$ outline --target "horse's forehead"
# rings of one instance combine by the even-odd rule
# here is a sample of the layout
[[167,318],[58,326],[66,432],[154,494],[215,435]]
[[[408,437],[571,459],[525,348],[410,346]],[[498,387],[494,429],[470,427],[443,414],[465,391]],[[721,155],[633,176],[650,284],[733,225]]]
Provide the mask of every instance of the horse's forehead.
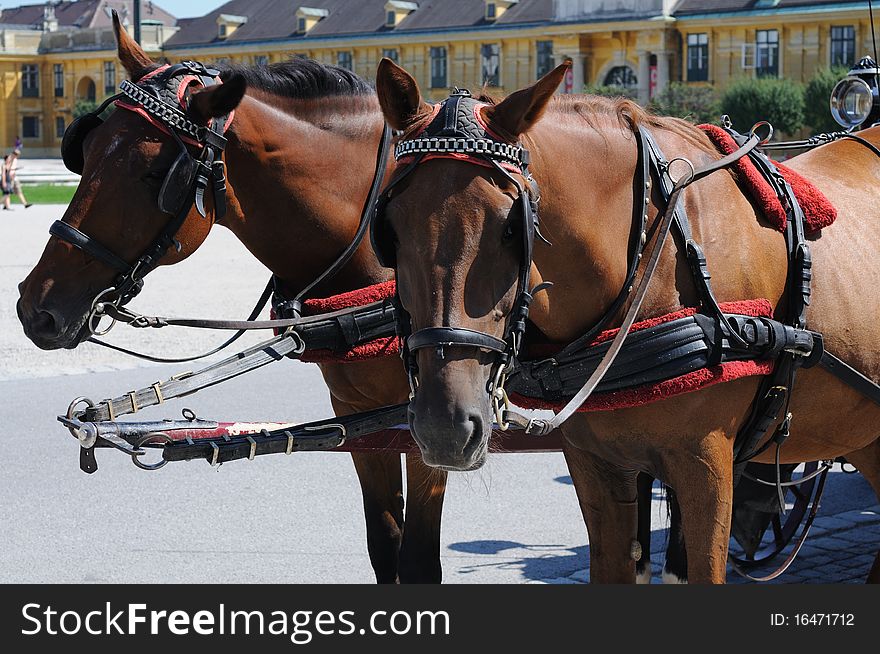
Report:
[[[155,137],[147,133],[152,127],[142,121],[135,115],[124,115],[128,112],[121,112],[117,110],[105,123],[97,127],[87,135],[83,145],[95,150],[90,154],[96,157],[100,163],[97,168],[101,169],[105,166],[113,166],[114,162],[129,161],[133,162],[144,156],[151,146],[159,147],[158,133]],[[119,171],[114,177],[114,182],[123,182],[123,171]]]

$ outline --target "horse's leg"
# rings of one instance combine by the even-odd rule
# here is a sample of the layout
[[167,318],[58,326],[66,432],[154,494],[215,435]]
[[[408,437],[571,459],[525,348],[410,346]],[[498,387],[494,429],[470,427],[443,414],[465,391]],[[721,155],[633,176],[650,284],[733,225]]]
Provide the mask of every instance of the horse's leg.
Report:
[[634,583],[636,579],[635,561],[633,555],[637,534],[638,510],[637,503],[636,472],[623,470],[604,460],[564,442],[563,450],[588,530],[590,550],[590,583]]
[[637,538],[641,548],[641,555],[636,564],[636,584],[650,584],[652,577],[652,564],[650,559],[651,545],[651,516],[652,490],[654,479],[648,473],[639,473],[637,477],[638,511],[638,517]]
[[696,451],[686,452],[678,450],[669,450],[663,457],[664,475],[675,492],[681,511],[682,527],[689,554],[687,564],[687,576],[690,583],[725,583],[733,496],[732,449],[726,434],[717,431],[711,433],[701,440]]
[[447,478],[447,472],[426,466],[417,452],[406,456],[407,484],[406,509],[404,523],[403,539],[399,556],[398,574],[401,583],[440,583],[442,579],[442,569],[440,559],[440,548],[441,518]]
[[403,529],[403,497],[400,455],[380,453],[351,453],[362,490],[368,550],[373,569],[378,583],[396,583],[398,579],[398,556]]
[[687,554],[682,526],[681,510],[674,491],[668,487],[666,487],[667,500],[671,508],[669,533],[664,567],[662,577],[664,584],[686,584],[688,580],[687,565]]
[[[865,448],[846,455],[847,461],[854,465],[866,479],[872,487],[876,494],[880,499],[880,438]],[[878,551],[873,565],[867,577],[867,583],[875,583],[880,584],[880,551]]]

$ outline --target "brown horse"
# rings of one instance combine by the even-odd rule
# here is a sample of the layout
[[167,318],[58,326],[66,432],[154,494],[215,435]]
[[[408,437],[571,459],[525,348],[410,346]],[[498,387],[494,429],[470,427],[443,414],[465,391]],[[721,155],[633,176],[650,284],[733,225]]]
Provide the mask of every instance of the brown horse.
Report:
[[[368,190],[383,124],[375,95],[367,83],[346,71],[300,60],[264,69],[252,69],[224,74],[226,84],[191,93],[189,113],[201,122],[237,108],[226,153],[228,168],[227,215],[218,223],[231,230],[254,255],[284,282],[281,289],[291,297],[319,275],[352,240]],[[157,209],[158,189],[179,148],[173,141],[133,112],[119,110],[85,139],[85,174],[63,219],[129,261],[136,260],[169,218]],[[404,522],[401,461],[398,454],[352,454],[363,493],[369,554],[378,582],[440,582],[440,521],[446,474],[426,467],[416,455],[407,456],[409,498]],[[75,348],[89,334],[84,325],[93,296],[112,285],[114,270],[53,236],[35,268],[20,286],[19,315],[27,335],[42,349]],[[337,415],[343,415],[404,401],[410,392],[398,358],[392,357],[351,364],[320,365]],[[363,247],[337,277],[317,290],[327,296],[387,280],[388,272],[379,266],[368,247]],[[210,201],[208,220],[192,210],[178,234],[181,252],[172,251],[160,263],[171,265],[193,253],[207,237],[212,226]],[[157,66],[115,21],[119,58],[134,82]]]
[[[581,96],[553,96],[566,70],[562,65],[532,86],[477,111],[485,130],[510,145],[520,141],[531,153],[531,170],[540,190],[541,231],[553,247],[536,238],[530,283],[553,282],[555,286],[535,296],[529,319],[552,341],[567,344],[588,331],[612,304],[626,278],[637,174],[636,125],[648,126],[668,158],[685,157],[698,167],[721,157],[701,131],[681,120],[652,116],[632,102]],[[671,485],[680,503],[690,582],[724,582],[732,502],[732,442],[752,403],[760,378],[748,377],[647,405],[603,413],[577,414],[564,425],[565,451],[590,536],[591,577],[596,582],[633,582],[635,574],[633,543],[636,537],[636,474],[643,470]],[[416,330],[437,327],[465,328],[502,338],[516,297],[523,258],[520,188],[527,181],[518,175],[449,158],[429,158],[418,164],[388,197],[384,217],[395,248],[399,297]],[[880,379],[880,268],[876,264],[880,251],[880,160],[859,144],[838,141],[793,159],[790,166],[814,183],[840,211],[837,224],[813,237],[813,296],[809,314],[810,328],[824,334],[827,349],[875,380]],[[743,195],[732,175],[722,171],[695,183],[683,193],[696,240],[704,245],[719,302],[766,297],[779,311],[786,286],[787,254],[784,239]],[[483,462],[492,419],[487,389],[496,357],[472,346],[417,349],[418,391],[411,405],[413,434],[427,461],[447,469],[472,469]],[[792,403],[791,436],[781,450],[783,463],[846,456],[880,493],[880,408],[819,368],[800,371]],[[433,119],[434,108],[423,102],[415,79],[387,59],[380,64],[376,88],[386,120],[409,140]],[[666,246],[640,316],[661,316],[682,307],[698,307],[698,294],[682,251]],[[656,187],[649,201],[649,235],[662,200]],[[862,133],[873,143],[880,143],[880,128]],[[772,461],[772,450],[757,460]]]

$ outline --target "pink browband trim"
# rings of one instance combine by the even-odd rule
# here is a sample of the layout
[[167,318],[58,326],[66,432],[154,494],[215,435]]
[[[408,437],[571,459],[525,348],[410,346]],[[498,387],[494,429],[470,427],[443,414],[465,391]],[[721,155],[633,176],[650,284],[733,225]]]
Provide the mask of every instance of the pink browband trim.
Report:
[[500,142],[507,142],[493,131],[484,120],[480,110],[490,105],[485,104],[478,104],[474,106],[474,116],[479,125],[491,136],[496,140]]
[[[436,153],[424,155],[421,161],[423,162],[435,159],[453,159],[469,163],[490,169],[494,169],[493,165],[485,160],[477,157],[460,153]],[[522,175],[523,174],[520,168],[506,162],[498,162],[501,167],[510,172]],[[400,162],[409,163],[414,159],[414,155],[406,155],[399,159]]]
[[[465,154],[464,153],[438,153],[426,155],[420,160],[423,162],[435,159],[454,159],[487,168],[494,168],[494,166],[483,159]],[[474,106],[474,116],[478,123],[491,137],[500,142],[506,142],[490,129],[483,119],[479,110],[490,105],[483,103]],[[425,126],[414,138],[422,137],[439,112],[442,103],[433,105],[432,113],[425,119]],[[500,166],[510,172],[523,175],[522,171],[518,166],[505,162],[499,162]],[[397,160],[406,163],[410,163],[416,155],[406,155]]]
[[[167,127],[162,123],[146,112],[142,107],[129,104],[123,100],[119,100],[114,104],[118,107],[135,113],[139,115],[162,132],[170,136],[171,134]],[[184,76],[178,89],[178,101],[182,110],[186,111],[184,104],[184,95],[189,85],[194,82],[200,86],[202,85],[198,78],[194,76]],[[143,76],[139,81],[147,80],[157,75],[171,66],[169,65],[164,65]],[[224,134],[230,129],[234,119],[235,111],[233,110],[229,115],[224,126]],[[202,147],[202,144],[189,137],[184,135],[180,135],[181,139],[186,143],[198,147]],[[223,81],[217,78],[217,83],[222,85]]]

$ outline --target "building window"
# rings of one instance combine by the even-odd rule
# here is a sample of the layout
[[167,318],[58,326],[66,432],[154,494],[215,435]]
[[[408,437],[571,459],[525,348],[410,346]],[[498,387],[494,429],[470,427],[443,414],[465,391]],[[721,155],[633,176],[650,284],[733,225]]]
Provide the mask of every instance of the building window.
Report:
[[497,16],[497,7],[496,3],[492,2],[488,2],[486,5],[486,18],[489,20],[494,20]]
[[537,60],[536,73],[536,78],[541,78],[553,69],[553,41],[538,41],[536,45]]
[[39,118],[36,116],[24,116],[22,119],[22,137],[25,138],[34,139],[39,138]]
[[58,116],[56,119],[56,138],[60,139],[63,138],[65,132],[66,126],[64,117]]
[[393,28],[396,24],[396,13],[393,11],[387,11],[386,16],[386,27]]
[[265,55],[256,55],[254,58],[254,64],[257,66],[265,66],[269,65],[270,61],[269,60],[269,56]]
[[445,47],[433,47],[430,49],[431,71],[431,88],[447,88],[447,51]]
[[628,89],[635,89],[638,85],[638,81],[637,76],[630,66],[625,65],[620,66],[616,66],[610,69],[604,78],[603,85]]
[[107,95],[114,93],[117,85],[116,80],[116,66],[115,62],[104,62],[104,93]]
[[349,51],[341,51],[337,53],[337,65],[338,67],[349,71],[353,70],[352,53]]
[[55,97],[64,97],[64,69],[63,64],[54,64],[53,69],[54,91]]
[[760,30],[756,31],[756,74],[759,76],[765,76],[778,77],[779,69],[779,45],[778,30]]
[[399,63],[399,54],[398,49],[395,48],[391,49],[382,49],[382,56],[389,59],[395,63]]
[[297,32],[301,34],[307,32],[307,23],[305,17],[299,17],[297,23]]
[[708,81],[708,34],[705,33],[687,34],[687,81]]
[[39,66],[32,64],[26,64],[22,66],[22,97],[29,98],[34,98],[39,97]]
[[481,60],[482,82],[487,85],[492,87],[496,87],[500,86],[500,46],[497,44],[483,44],[481,47]]
[[853,26],[831,26],[831,35],[830,62],[831,66],[839,66],[852,67],[855,62],[855,30]]

